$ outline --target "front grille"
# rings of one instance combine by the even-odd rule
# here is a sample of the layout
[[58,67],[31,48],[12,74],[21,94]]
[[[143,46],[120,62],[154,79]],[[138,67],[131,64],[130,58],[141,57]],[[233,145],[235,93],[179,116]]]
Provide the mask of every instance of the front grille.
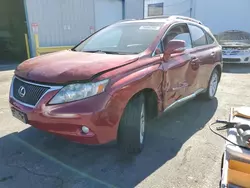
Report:
[[13,94],[14,98],[26,104],[30,105],[35,106],[36,104],[39,100],[50,88],[48,87],[41,86],[26,82],[23,81],[17,78],[14,78],[13,83]]
[[226,51],[222,51],[223,55],[227,55],[227,52]]
[[239,51],[233,51],[229,54],[232,55],[236,55],[240,53]]
[[242,60],[239,58],[223,58],[223,61],[226,62],[240,62]]

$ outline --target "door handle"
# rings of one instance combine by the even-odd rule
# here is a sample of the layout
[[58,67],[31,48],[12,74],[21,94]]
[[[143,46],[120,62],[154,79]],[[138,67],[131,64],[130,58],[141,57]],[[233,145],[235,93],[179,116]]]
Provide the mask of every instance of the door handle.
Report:
[[193,70],[197,70],[200,66],[201,61],[200,60],[200,59],[195,56],[193,57],[191,57],[191,61],[190,64]]
[[197,64],[199,60],[197,57],[192,57],[191,60],[191,64],[193,65],[197,65]]
[[199,60],[198,59],[197,57],[192,57],[192,61],[194,62]]

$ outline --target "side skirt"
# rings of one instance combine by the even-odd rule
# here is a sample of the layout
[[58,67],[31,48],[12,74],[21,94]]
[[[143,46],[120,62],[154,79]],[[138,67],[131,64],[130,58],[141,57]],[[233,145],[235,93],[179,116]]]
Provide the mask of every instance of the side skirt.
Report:
[[197,91],[190,95],[180,99],[173,103],[164,110],[163,115],[166,111],[167,112],[171,110],[184,104],[184,103],[189,101],[196,97],[198,95],[206,91],[205,89],[198,89]]

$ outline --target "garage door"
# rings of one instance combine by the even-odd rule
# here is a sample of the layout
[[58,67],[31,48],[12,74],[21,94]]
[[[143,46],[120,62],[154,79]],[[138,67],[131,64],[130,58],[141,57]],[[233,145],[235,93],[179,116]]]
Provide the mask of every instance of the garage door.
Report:
[[26,48],[25,43],[24,34],[27,33],[27,28],[25,22],[25,12],[23,2],[23,0],[0,0],[0,64],[2,63],[1,62],[5,63],[8,61],[15,61],[20,62],[26,59],[27,59],[26,52]]
[[106,26],[115,22],[119,20],[122,20],[123,16],[123,7],[122,0],[95,0],[95,29],[98,30],[105,26]]

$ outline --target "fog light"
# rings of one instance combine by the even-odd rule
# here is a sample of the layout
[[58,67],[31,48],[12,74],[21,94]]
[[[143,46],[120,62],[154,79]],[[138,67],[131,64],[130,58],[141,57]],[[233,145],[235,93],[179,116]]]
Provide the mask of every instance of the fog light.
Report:
[[82,129],[83,133],[87,134],[88,132],[89,134],[89,128],[85,126],[83,126]]
[[245,61],[249,61],[249,57],[245,58],[244,62]]

